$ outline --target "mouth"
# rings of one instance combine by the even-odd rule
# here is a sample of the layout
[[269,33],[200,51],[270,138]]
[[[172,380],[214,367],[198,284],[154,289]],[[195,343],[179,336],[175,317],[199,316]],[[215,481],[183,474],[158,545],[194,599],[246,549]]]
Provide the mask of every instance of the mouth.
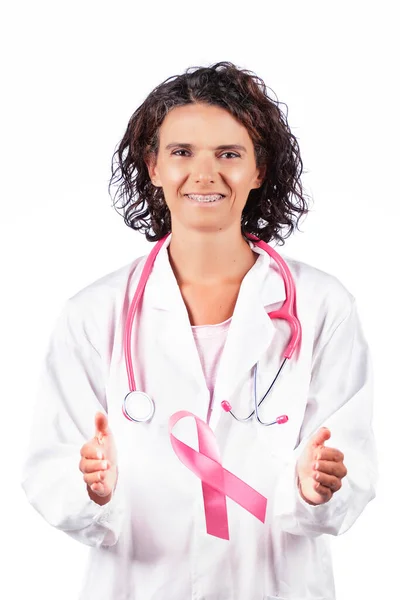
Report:
[[218,203],[224,199],[226,195],[218,194],[185,194],[185,198],[186,197],[193,202],[197,203],[198,204],[213,204]]

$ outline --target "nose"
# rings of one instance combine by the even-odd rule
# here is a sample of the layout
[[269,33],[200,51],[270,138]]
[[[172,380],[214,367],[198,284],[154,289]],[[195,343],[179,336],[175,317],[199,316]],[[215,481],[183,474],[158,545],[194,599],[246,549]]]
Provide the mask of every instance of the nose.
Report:
[[217,166],[217,162],[213,157],[207,156],[199,156],[191,161],[191,170],[192,176],[194,181],[201,183],[202,182],[207,183],[216,181],[218,176]]

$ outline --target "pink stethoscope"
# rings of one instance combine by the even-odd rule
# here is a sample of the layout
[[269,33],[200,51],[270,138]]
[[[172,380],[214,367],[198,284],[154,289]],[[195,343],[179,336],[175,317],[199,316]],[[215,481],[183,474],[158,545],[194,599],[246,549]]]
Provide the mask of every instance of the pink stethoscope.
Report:
[[[281,415],[271,422],[263,422],[259,415],[259,408],[261,404],[271,392],[287,360],[291,358],[295,350],[299,346],[301,339],[301,325],[296,315],[295,300],[295,285],[289,269],[286,263],[279,254],[266,243],[251,235],[247,235],[254,243],[258,247],[266,251],[277,263],[281,275],[284,281],[286,297],[284,304],[280,309],[268,313],[271,319],[282,319],[288,321],[291,332],[291,336],[283,355],[283,360],[276,375],[267,391],[258,403],[257,398],[257,363],[254,368],[254,402],[255,408],[247,418],[240,418],[235,415],[228,401],[224,400],[221,404],[222,408],[233,416],[237,421],[246,422],[255,414],[258,422],[265,426],[287,423],[288,415]],[[134,296],[128,312],[124,335],[124,352],[130,392],[124,397],[122,409],[123,413],[128,420],[138,423],[150,421],[154,415],[155,407],[153,399],[144,392],[137,391],[135,381],[132,364],[131,345],[132,324],[139,303],[142,297],[155,260],[163,244],[170,233],[156,243],[152,249],[146,261]]]

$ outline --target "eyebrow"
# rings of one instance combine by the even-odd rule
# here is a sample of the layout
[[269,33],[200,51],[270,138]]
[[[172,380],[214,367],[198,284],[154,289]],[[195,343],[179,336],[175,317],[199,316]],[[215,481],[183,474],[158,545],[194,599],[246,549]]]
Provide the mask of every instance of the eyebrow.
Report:
[[[227,150],[231,149],[240,150],[246,153],[247,151],[245,147],[241,145],[235,144],[231,144],[229,145],[220,145],[216,147],[215,146],[215,150]],[[190,149],[195,148],[195,146],[189,143],[182,143],[174,142],[169,144],[168,144],[165,149],[168,150],[178,146],[184,148]]]

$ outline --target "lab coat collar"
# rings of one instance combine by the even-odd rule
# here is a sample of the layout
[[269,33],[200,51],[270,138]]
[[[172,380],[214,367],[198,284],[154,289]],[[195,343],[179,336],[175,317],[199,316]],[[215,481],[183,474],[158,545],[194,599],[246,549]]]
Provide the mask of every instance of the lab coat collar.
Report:
[[[285,300],[285,289],[283,280],[279,273],[279,269],[271,259],[268,253],[259,248],[249,241],[249,245],[254,252],[260,255],[257,261],[243,279],[241,290],[245,287],[250,287],[254,301],[261,302],[263,307],[267,307],[276,303],[280,303]],[[146,286],[146,300],[154,308],[174,311],[180,308],[181,302],[177,302],[177,293],[181,297],[180,290],[178,285],[169,260],[168,247],[172,238],[170,233],[161,249],[154,263],[151,275]]]
[[[243,278],[218,370],[214,393],[214,397],[219,406],[222,400],[229,398],[237,386],[268,348],[274,336],[276,329],[268,314],[285,300],[285,287],[277,266],[271,259],[268,253],[249,242],[251,249],[260,255],[253,266]],[[161,249],[156,259],[145,292],[147,306],[157,310],[164,310],[170,312],[170,318],[165,320],[165,327],[158,334],[159,343],[178,361],[185,373],[191,374],[198,385],[199,394],[208,394],[200,360],[194,340],[187,311],[177,282],[170,263],[167,249],[171,238],[171,234]],[[219,411],[215,411],[213,417],[215,421]]]

